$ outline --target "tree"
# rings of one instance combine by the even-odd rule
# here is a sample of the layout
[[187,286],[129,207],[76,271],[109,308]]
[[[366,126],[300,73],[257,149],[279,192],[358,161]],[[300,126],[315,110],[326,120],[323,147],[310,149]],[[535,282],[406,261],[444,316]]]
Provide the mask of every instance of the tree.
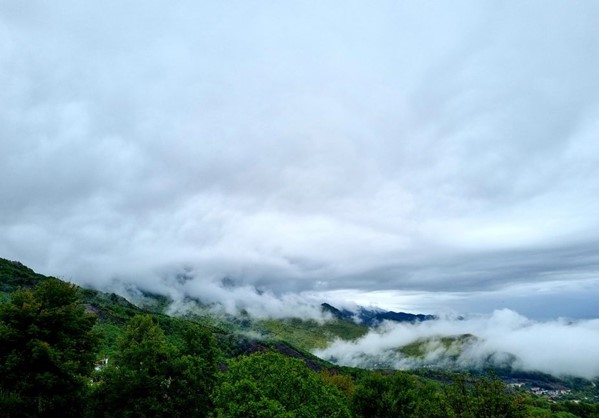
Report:
[[0,406],[3,412],[9,416],[81,416],[83,410],[88,378],[93,369],[98,341],[98,336],[92,329],[97,318],[87,313],[79,303],[78,287],[55,279],[42,281],[34,290],[28,289],[15,291],[8,302],[0,304]]
[[388,393],[390,390],[390,378],[376,373],[371,373],[364,378],[357,387],[352,398],[352,408],[356,416],[371,417],[376,418],[389,417],[394,416],[394,412],[389,404],[389,398]]
[[336,387],[339,390],[348,398],[352,398],[355,391],[356,387],[351,376],[345,374],[341,374],[334,370],[328,369],[323,369],[319,374],[320,379],[326,384]]
[[215,392],[215,402],[218,416],[225,417],[261,418],[272,417],[349,417],[350,413],[345,402],[345,396],[334,386],[324,383],[315,372],[307,368],[302,360],[289,358],[277,353],[257,353],[250,356],[241,357],[230,362],[228,370],[221,375],[220,383]]
[[525,410],[525,406],[520,397],[506,393],[506,387],[504,383],[494,376],[478,378],[455,375],[453,384],[446,386],[445,396],[447,403],[448,415],[469,418],[494,418],[498,417],[511,418],[522,417],[526,415]]
[[356,416],[371,417],[425,417],[430,418],[447,417],[437,389],[432,382],[427,382],[403,372],[398,371],[391,376],[386,376],[379,373],[371,373],[365,376],[355,390],[352,400],[352,408]]
[[126,328],[115,355],[101,374],[100,379],[95,388],[94,401],[98,405],[93,409],[96,416],[139,417],[207,416],[212,408],[210,396],[214,383],[216,368],[214,343],[211,336],[195,324],[187,323],[181,333],[181,342],[180,347],[168,341],[162,329],[155,323],[150,315],[138,315],[131,319]]

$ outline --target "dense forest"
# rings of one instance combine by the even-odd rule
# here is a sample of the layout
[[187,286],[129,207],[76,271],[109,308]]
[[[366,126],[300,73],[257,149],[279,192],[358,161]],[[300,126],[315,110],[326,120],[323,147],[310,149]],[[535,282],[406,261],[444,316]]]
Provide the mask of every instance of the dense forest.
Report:
[[284,341],[253,340],[191,319],[176,318],[143,310],[119,296],[81,288],[54,278],[43,277],[19,263],[0,259],[0,415],[10,417],[391,417],[599,417],[598,405],[581,402],[553,402],[507,386],[493,375],[479,376],[438,372],[434,378],[421,373],[389,370],[369,370],[341,367],[323,361]]

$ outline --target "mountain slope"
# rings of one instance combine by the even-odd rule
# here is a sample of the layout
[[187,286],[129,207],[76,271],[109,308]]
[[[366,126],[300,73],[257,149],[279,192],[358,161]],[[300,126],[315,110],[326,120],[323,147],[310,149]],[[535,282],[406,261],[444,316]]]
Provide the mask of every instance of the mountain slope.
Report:
[[[103,337],[98,358],[109,356],[114,352],[118,338],[123,334],[124,325],[134,316],[142,314],[149,314],[158,322],[168,337],[174,340],[179,339],[178,334],[188,321],[196,323],[213,334],[224,359],[241,355],[272,350],[291,357],[304,359],[311,368],[318,370],[322,368],[333,368],[333,365],[313,355],[303,348],[295,346],[285,341],[274,333],[258,338],[239,333],[232,327],[227,329],[217,326],[221,321],[211,318],[190,316],[185,318],[170,316],[163,312],[166,305],[164,297],[157,295],[149,295],[150,299],[156,298],[158,301],[152,310],[143,309],[130,302],[125,298],[114,293],[108,293],[86,288],[80,288],[81,301],[88,312],[95,314],[98,318],[95,328]],[[61,280],[37,273],[19,262],[0,258],[0,301],[10,298],[10,294],[20,288],[32,288],[42,281],[52,279]]]
[[0,258],[0,292],[9,293],[20,287],[30,287],[34,286],[42,280],[47,279],[47,276],[42,275],[35,272],[18,261],[13,261]]

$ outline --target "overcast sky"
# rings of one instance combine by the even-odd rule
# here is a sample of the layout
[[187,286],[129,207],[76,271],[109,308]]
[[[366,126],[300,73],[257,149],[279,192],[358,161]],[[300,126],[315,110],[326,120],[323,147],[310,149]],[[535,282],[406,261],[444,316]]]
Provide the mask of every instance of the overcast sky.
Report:
[[295,295],[340,302],[345,300],[397,310],[483,312],[505,307],[533,317],[599,317],[599,50],[599,3],[591,1],[329,1],[227,1],[115,1],[89,2],[0,1],[0,257],[19,260],[41,272],[104,288],[119,282],[167,292],[177,284],[172,278],[184,271],[189,280],[177,290],[201,297],[208,288],[225,289],[219,280],[228,276],[237,288],[266,290],[273,298]]

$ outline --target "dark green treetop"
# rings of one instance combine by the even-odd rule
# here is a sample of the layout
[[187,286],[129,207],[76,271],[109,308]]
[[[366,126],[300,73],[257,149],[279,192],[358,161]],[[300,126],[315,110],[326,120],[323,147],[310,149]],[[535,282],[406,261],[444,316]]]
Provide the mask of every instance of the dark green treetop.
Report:
[[52,416],[59,411],[61,416],[81,416],[88,377],[93,370],[98,337],[92,329],[96,320],[95,316],[85,313],[84,309],[79,303],[79,295],[77,286],[55,279],[49,279],[40,282],[35,289],[22,289],[13,293],[8,301],[0,304],[0,402],[4,412],[10,416]]
[[230,362],[228,370],[221,375],[220,383],[215,394],[215,400],[218,416],[231,417],[349,417],[350,413],[346,403],[346,397],[336,387],[324,383],[317,373],[307,368],[305,362],[270,352],[268,353],[257,353],[250,356],[241,357]]
[[181,339],[178,344],[169,341],[162,330],[150,315],[137,315],[128,323],[115,355],[109,361],[109,365],[103,370],[95,387],[93,399],[98,405],[94,408],[94,415],[112,417],[138,417],[207,416],[212,408],[210,394],[214,385],[216,368],[216,352],[212,336],[200,327],[192,323],[186,323],[180,334]]

